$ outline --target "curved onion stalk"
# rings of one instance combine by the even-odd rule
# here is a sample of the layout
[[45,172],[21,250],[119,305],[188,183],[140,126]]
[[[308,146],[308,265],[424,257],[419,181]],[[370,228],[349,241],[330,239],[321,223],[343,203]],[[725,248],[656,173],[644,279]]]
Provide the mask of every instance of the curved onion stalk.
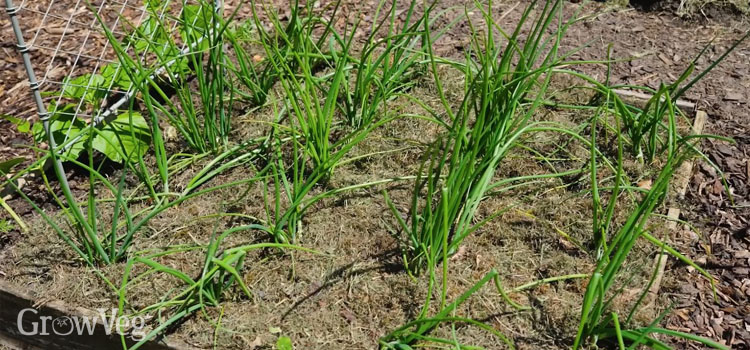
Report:
[[[443,323],[463,323],[474,326],[489,332],[498,338],[511,349],[515,349],[511,340],[491,326],[472,319],[452,316],[456,309],[486,284],[494,280],[499,293],[507,301],[511,301],[500,287],[498,272],[493,269],[473,286],[462,294],[453,302],[447,305],[444,304],[446,295],[444,289],[441,295],[443,303],[439,312],[433,317],[428,317],[426,311],[430,304],[433,286],[431,281],[428,297],[418,318],[401,326],[379,340],[381,350],[396,350],[411,349],[414,344],[420,342],[427,342],[449,344],[455,344],[455,341],[429,336],[429,333]],[[447,266],[447,259],[442,262]]]
[[[455,344],[455,341],[429,336],[432,331],[442,323],[463,323],[483,329],[491,333],[497,337],[511,349],[515,348],[510,339],[490,326],[472,319],[452,316],[456,309],[486,284],[493,280],[499,293],[508,304],[519,310],[525,308],[511,300],[501,286],[498,272],[493,269],[480,280],[451,303],[447,305],[448,268],[449,262],[447,248],[448,231],[444,229],[442,239],[444,243],[441,258],[443,266],[442,275],[439,312],[433,317],[428,316],[435,286],[436,277],[435,268],[437,261],[429,263],[428,268],[430,277],[427,296],[420,313],[414,321],[409,322],[386,335],[379,340],[381,350],[397,350],[412,349],[412,345],[420,342],[429,343]],[[446,216],[447,207],[442,206],[441,215]]]

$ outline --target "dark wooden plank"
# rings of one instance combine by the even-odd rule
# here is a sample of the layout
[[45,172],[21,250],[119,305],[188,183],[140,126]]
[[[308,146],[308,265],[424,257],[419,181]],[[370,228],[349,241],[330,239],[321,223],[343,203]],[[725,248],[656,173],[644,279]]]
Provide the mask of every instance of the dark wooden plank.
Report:
[[[113,331],[107,334],[107,329],[101,320],[100,313],[95,311],[70,306],[60,301],[52,301],[39,306],[34,306],[38,299],[32,291],[24,291],[0,280],[0,342],[15,348],[28,348],[84,350],[123,349],[120,335]],[[190,349],[185,346],[160,342],[148,342],[139,348],[145,350],[185,350]],[[95,320],[92,335],[85,327],[81,336],[72,324],[75,318]],[[136,342],[126,335],[126,340],[130,346]],[[69,325],[59,322],[54,326],[55,320],[70,321]],[[22,334],[22,332],[32,333],[36,327],[36,335]],[[107,310],[106,314],[110,317],[111,311]],[[21,329],[18,323],[21,319]],[[71,329],[71,334],[65,335]],[[41,334],[44,329],[44,335]]]

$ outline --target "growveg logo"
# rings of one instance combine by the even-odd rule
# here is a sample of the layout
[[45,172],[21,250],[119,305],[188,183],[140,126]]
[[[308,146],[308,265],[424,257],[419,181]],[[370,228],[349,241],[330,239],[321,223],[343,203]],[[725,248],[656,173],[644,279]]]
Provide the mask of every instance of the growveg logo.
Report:
[[98,324],[102,326],[106,335],[117,334],[121,336],[128,336],[135,341],[141,341],[147,334],[144,330],[148,317],[138,316],[131,317],[123,315],[117,316],[118,312],[116,308],[111,309],[107,315],[107,309],[97,309],[98,315],[92,317],[84,316],[62,316],[56,317],[44,315],[39,316],[39,310],[32,308],[26,308],[19,312],[17,318],[17,327],[19,334],[26,336],[48,336],[52,335],[63,336],[69,336],[74,335],[78,336],[93,335]]

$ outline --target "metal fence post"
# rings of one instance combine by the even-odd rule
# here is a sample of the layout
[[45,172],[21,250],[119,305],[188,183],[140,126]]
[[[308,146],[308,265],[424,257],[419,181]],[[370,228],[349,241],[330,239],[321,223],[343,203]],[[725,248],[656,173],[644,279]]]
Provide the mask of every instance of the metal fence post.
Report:
[[17,48],[22,57],[33,96],[37,107],[37,111],[48,141],[50,156],[51,154],[54,170],[62,189],[66,194],[70,194],[70,190],[64,168],[61,161],[57,156],[56,151],[57,146],[53,135],[50,129],[50,121],[51,116],[45,105],[40,92],[40,87],[36,77],[29,53],[29,49],[26,45],[17,15],[20,8],[15,7],[12,0],[5,0],[6,6],[6,10],[10,18],[11,24],[16,37],[17,44]]

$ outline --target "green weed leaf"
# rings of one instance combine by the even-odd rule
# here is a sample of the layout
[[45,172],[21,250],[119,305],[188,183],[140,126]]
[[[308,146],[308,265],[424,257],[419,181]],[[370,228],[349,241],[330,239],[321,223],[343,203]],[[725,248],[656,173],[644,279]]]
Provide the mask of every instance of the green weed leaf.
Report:
[[104,77],[98,74],[85,74],[73,79],[66,79],[63,88],[63,97],[79,100],[83,100],[88,103],[94,105],[106,95],[107,90],[105,89],[108,85]]
[[92,144],[93,148],[101,152],[114,162],[131,161],[135,160],[139,156],[143,156],[148,149],[150,141],[150,131],[147,123],[143,116],[138,113],[123,113],[114,120],[105,124],[94,139]]
[[23,163],[26,159],[22,157],[17,157],[19,158],[12,158],[12,159],[0,162],[0,174],[9,174],[13,167],[14,167],[19,164]]
[[[151,140],[149,127],[143,116],[137,113],[124,113],[113,120],[103,125],[96,133],[92,142],[93,148],[102,153],[114,162],[132,161],[138,156],[144,155],[148,149]],[[54,112],[50,124],[50,130],[53,135],[58,147],[76,138],[88,127],[85,121],[75,117],[75,105],[70,104],[56,110],[54,101],[49,109]],[[85,146],[84,139],[82,138],[66,150],[65,158],[76,160]],[[33,124],[32,131],[34,138],[38,143],[47,142],[47,137],[41,122]]]
[[[75,117],[76,104],[68,104],[60,107],[54,100],[49,106],[49,110],[52,115],[50,122],[50,130],[57,145],[60,146],[79,135],[82,129],[86,127],[86,123]],[[37,143],[47,142],[47,136],[41,122],[35,122],[32,127],[32,132],[34,139]],[[83,143],[78,142],[71,147],[70,146],[64,155],[67,158],[77,158],[84,147]]]
[[[101,68],[100,73],[106,82],[112,82],[112,87],[118,87],[126,91],[131,89],[132,83],[129,77],[125,71],[119,65],[109,64],[111,65],[106,65]],[[109,88],[109,83],[107,85]]]
[[0,220],[0,233],[5,234],[9,233],[13,228],[13,223],[8,220],[2,219],[4,220]]
[[293,350],[293,345],[292,341],[289,337],[283,336],[277,340],[276,347],[277,350]]
[[23,119],[16,118],[8,115],[0,115],[0,119],[1,118],[8,121],[14,125],[15,125],[18,131],[22,133],[28,133],[30,130],[30,123],[27,121]]

